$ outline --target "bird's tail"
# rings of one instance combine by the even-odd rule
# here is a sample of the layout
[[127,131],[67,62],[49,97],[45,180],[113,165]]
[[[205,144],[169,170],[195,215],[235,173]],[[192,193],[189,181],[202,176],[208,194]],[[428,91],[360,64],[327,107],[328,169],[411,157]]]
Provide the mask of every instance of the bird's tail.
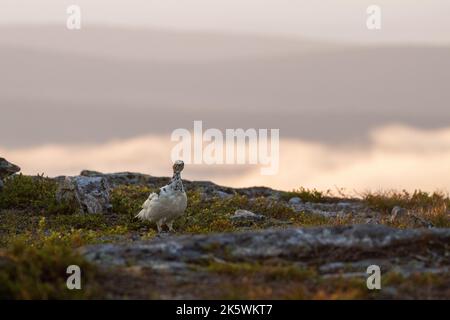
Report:
[[145,214],[144,209],[143,209],[134,217],[137,218],[143,219]]
[[141,208],[143,209],[135,216],[135,218],[146,219],[147,217],[147,212],[150,207],[150,201],[152,197],[152,194],[144,203]]

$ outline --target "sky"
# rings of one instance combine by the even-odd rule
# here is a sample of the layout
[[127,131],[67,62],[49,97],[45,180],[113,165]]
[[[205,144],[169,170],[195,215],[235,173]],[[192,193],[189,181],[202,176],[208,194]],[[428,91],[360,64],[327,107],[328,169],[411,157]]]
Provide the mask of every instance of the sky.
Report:
[[[376,2],[363,0],[204,0],[174,1],[170,0],[130,1],[0,0],[0,71],[0,104],[2,123],[0,127],[0,155],[19,165],[25,174],[75,175],[85,168],[105,172],[132,171],[162,176],[170,175],[171,132],[179,128],[192,129],[194,120],[203,120],[205,128],[257,128],[280,129],[279,173],[272,176],[261,175],[259,165],[187,165],[183,177],[193,180],[208,180],[235,187],[262,185],[288,190],[300,187],[336,190],[340,188],[356,194],[365,190],[398,189],[450,190],[450,110],[447,105],[450,98],[450,2],[442,0],[381,0]],[[77,3],[81,8],[82,29],[74,32],[66,29],[66,6]],[[382,8],[382,29],[377,31],[366,29],[366,7],[374,3]]]
[[[293,37],[302,37],[335,41],[367,42],[371,43],[392,42],[450,43],[450,2],[446,0],[324,0],[320,1],[310,0],[191,0],[187,1],[171,0],[61,0],[1,0],[0,23],[5,24],[64,23],[66,18],[65,10],[68,5],[75,4],[81,6],[84,23],[118,26],[164,28],[188,31],[186,30],[234,33],[269,34]],[[366,8],[370,5],[378,5],[382,10],[382,29],[378,32],[368,32],[365,25],[366,17]]]
[[[404,126],[390,126],[371,131],[371,143],[368,148],[338,147],[295,139],[281,139],[279,171],[274,175],[261,175],[260,170],[263,166],[223,165],[215,166],[187,164],[182,178],[193,180],[211,180],[226,186],[269,186],[282,190],[292,190],[300,187],[313,188],[334,193],[342,192],[348,195],[359,196],[366,191],[397,190],[420,190],[445,192],[449,191],[448,183],[450,175],[450,128],[437,130],[426,131]],[[60,175],[76,175],[84,168],[106,172],[122,172],[124,168],[136,172],[150,173],[157,176],[167,175],[170,170],[170,155],[173,144],[166,136],[147,135],[127,139],[110,141],[106,143],[73,145],[45,145],[28,148],[6,149],[0,147],[0,152],[21,165],[29,173],[51,173],[55,176]]]

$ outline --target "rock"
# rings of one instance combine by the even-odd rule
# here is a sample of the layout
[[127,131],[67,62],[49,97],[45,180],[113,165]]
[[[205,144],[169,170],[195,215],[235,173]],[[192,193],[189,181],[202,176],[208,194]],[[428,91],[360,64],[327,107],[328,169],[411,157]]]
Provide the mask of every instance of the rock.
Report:
[[20,171],[22,169],[16,165],[11,163],[5,159],[4,158],[0,158],[0,191],[3,187],[3,185],[4,185],[2,180],[8,177],[9,176],[14,174]]
[[409,216],[409,211],[406,209],[399,206],[396,206],[392,208],[391,213],[391,223],[395,222],[399,222],[401,221],[405,222],[408,220]]
[[322,269],[335,268],[343,264],[361,262],[366,267],[373,263],[400,268],[420,255],[430,260],[430,267],[436,268],[446,260],[436,259],[436,256],[445,256],[450,238],[450,229],[397,229],[379,225],[351,225],[353,226],[279,229],[216,234],[175,236],[131,243],[93,245],[84,247],[80,251],[88,260],[104,266],[117,265],[157,266],[174,264],[174,268],[184,265],[202,264],[206,261],[216,260],[230,262],[247,262],[258,263],[269,259],[287,263],[301,263],[324,265]]
[[[153,177],[149,175],[139,173],[127,172],[111,173],[105,174],[100,172],[89,170],[83,170],[80,174],[80,176],[87,177],[100,177],[105,179],[111,187],[115,187],[119,185],[155,185],[155,183],[162,179],[163,180],[168,182],[169,178],[159,178]],[[164,183],[161,181],[161,183],[166,184]]]
[[73,178],[74,183],[75,183],[80,200],[83,206],[84,211],[88,213],[100,213],[109,211],[111,209],[109,192],[110,188],[107,180],[102,177],[87,177],[79,176]]
[[379,222],[378,220],[370,217],[368,218],[366,218],[365,221],[366,224],[378,224]]
[[343,209],[351,209],[354,204],[355,203],[341,201],[337,203],[337,207]]
[[292,209],[296,212],[304,212],[309,214],[313,214],[321,216],[328,218],[332,218],[345,217],[349,215],[362,215],[366,216],[372,214],[369,208],[363,203],[359,201],[348,202],[328,203],[324,203],[304,202],[296,203],[297,201],[289,204]]
[[391,212],[391,222],[393,222],[399,219],[399,218],[406,217],[408,214],[408,210],[399,206],[394,206]]
[[72,179],[73,178],[68,177],[64,177],[64,178],[58,185],[56,193],[56,200],[60,203],[64,202],[65,203],[71,203],[78,207],[79,209],[79,213],[83,213],[83,207],[75,184]]
[[305,210],[305,206],[301,199],[298,197],[294,197],[290,199],[289,198],[288,204],[292,210],[293,209],[296,212],[301,212]]
[[[191,181],[183,179],[183,183],[187,191],[188,190],[198,190],[201,194],[202,200],[207,201],[214,197],[226,199],[235,195],[244,195],[251,199],[259,197],[264,197],[279,201],[281,198],[281,192],[270,188],[264,187],[232,188],[218,185],[209,181]],[[80,176],[91,177],[104,177],[112,188],[122,185],[145,185],[151,187],[160,187],[165,185],[170,181],[170,177],[156,177],[145,174],[130,172],[108,173],[103,173],[91,170],[83,170],[80,174]]]
[[247,188],[238,188],[234,190],[238,193],[238,194],[247,196],[249,198],[265,197],[269,197],[280,198],[280,192],[266,187],[251,187]]
[[383,292],[386,296],[387,299],[396,299],[394,298],[398,296],[398,290],[396,288],[392,287],[383,287]]
[[5,178],[11,175],[20,171],[22,169],[16,165],[11,163],[5,159],[4,158],[0,158],[0,178]]
[[80,176],[92,177],[99,176],[103,176],[106,175],[101,172],[93,170],[82,170],[80,174]]
[[234,214],[231,218],[231,220],[238,221],[244,220],[255,221],[260,221],[265,219],[265,216],[253,213],[253,212],[247,210],[239,209],[237,210],[236,210]]
[[434,227],[433,223],[415,214],[411,214],[412,219],[414,219],[416,223],[423,227],[432,228]]
[[297,205],[302,203],[302,200],[298,197],[294,197],[290,199],[288,203],[291,205]]
[[[144,241],[89,245],[78,249],[79,253],[110,277],[106,282],[114,297],[125,297],[148,298],[150,293],[156,291],[161,293],[159,297],[185,299],[223,298],[223,289],[231,287],[234,294],[243,284],[250,289],[256,284],[277,290],[272,297],[279,297],[278,292],[286,291],[286,286],[293,282],[291,288],[299,284],[307,286],[308,290],[319,293],[324,287],[315,287],[320,283],[325,284],[327,292],[334,292],[344,284],[343,279],[348,278],[357,286],[365,286],[367,276],[367,267],[374,264],[380,266],[383,274],[399,274],[405,276],[434,273],[439,282],[424,281],[407,278],[399,284],[389,284],[400,291],[390,298],[405,299],[413,292],[420,298],[433,298],[448,299],[448,291],[445,285],[449,277],[448,245],[450,238],[450,229],[398,229],[381,226],[353,225],[349,226],[312,228],[268,229],[255,231],[162,237]],[[291,271],[308,272],[299,279],[291,276]],[[265,276],[264,269],[267,265],[269,269],[275,276]],[[118,291],[117,283],[131,285]],[[247,272],[249,266],[261,271]],[[327,279],[339,278],[337,285]],[[220,272],[222,265],[227,272]],[[378,298],[368,294],[368,298]]]
[[215,191],[214,194],[215,195],[220,198],[223,199],[228,199],[233,197],[233,194],[231,194],[218,190],[219,191]]
[[282,197],[281,192],[274,191],[272,194],[267,197],[267,199],[273,202],[278,202],[280,201]]
[[79,204],[80,210],[85,213],[103,213],[108,212],[111,208],[109,190],[110,192],[110,187],[106,179],[102,177],[77,176],[75,177],[65,177],[63,181],[61,181],[58,187],[56,197],[58,201],[73,201]]
[[323,265],[318,268],[318,271],[322,273],[336,273],[344,269],[346,265],[345,263],[341,262],[331,262],[333,263],[328,263]]
[[414,225],[421,227],[425,227],[430,228],[434,227],[432,223],[421,217],[417,214],[411,211],[406,209],[399,206],[396,206],[392,209],[391,214],[391,222],[400,222],[411,223]]
[[202,201],[209,201],[215,198],[218,198],[224,200],[231,198],[235,195],[221,190],[206,190],[208,191],[201,192],[200,197]]

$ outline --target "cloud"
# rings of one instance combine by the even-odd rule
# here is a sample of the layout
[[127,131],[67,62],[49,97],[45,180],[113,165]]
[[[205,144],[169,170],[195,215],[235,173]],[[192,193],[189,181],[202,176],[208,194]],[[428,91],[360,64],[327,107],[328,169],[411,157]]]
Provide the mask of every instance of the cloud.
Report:
[[[143,1],[139,0],[118,1],[104,0],[77,0],[76,2],[82,9],[82,24],[97,23],[112,25],[118,25],[146,27],[171,28],[185,30],[202,30],[228,32],[244,32],[286,35],[364,41],[440,41],[449,43],[449,23],[448,18],[449,4],[448,0],[427,0],[426,5],[420,0],[377,0],[376,4],[384,10],[386,18],[386,27],[374,33],[368,33],[365,27],[366,8],[374,2],[370,0],[322,1],[306,0],[245,0],[192,0],[188,1],[168,0]],[[63,26],[66,18],[65,7],[73,3],[71,1],[51,0],[3,0],[0,12],[0,24],[9,23],[58,23]]]
[[[227,165],[221,166],[187,165],[184,177],[188,179],[211,180],[220,184],[238,187],[256,185],[265,185],[280,189],[288,190],[302,186],[324,190],[340,187],[345,188],[347,192],[396,188],[409,190],[420,189],[431,191],[440,190],[450,191],[450,128],[439,130],[422,130],[401,126],[388,126],[374,130],[371,134],[371,143],[365,146],[343,146],[335,147],[293,139],[281,139],[280,144],[280,168],[278,174],[271,176],[262,176],[258,166]],[[169,136],[161,135],[149,135],[123,140],[117,140],[102,144],[80,145],[49,145],[18,149],[10,148],[0,148],[0,154],[9,160],[20,165],[23,172],[29,174],[44,173],[51,176],[77,174],[83,169],[99,170],[104,172],[133,171],[147,173],[157,176],[166,176],[170,174],[170,150],[176,144],[171,142]]]

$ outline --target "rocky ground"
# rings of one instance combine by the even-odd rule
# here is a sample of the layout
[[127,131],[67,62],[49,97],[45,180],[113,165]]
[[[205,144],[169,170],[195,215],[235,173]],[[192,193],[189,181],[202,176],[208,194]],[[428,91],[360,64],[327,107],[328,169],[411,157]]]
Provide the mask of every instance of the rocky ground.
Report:
[[[128,298],[179,298],[188,299],[203,298],[330,298],[334,297],[357,298],[448,298],[450,293],[448,248],[450,241],[450,229],[424,230],[401,230],[375,225],[354,225],[337,227],[273,229],[259,231],[187,236],[165,236],[149,241],[142,241],[131,243],[94,245],[81,248],[80,252],[90,261],[109,269],[126,288]],[[367,275],[366,270],[371,265],[378,265],[386,277],[381,290],[372,293],[365,286]],[[113,297],[123,297],[124,287],[113,281],[109,294]]]
[[[84,170],[79,176],[50,179],[17,175],[3,178],[4,186],[0,197],[0,298],[184,298],[193,299],[238,298],[261,299],[269,298],[288,299],[377,299],[450,298],[449,248],[450,242],[449,200],[446,195],[438,194],[395,192],[367,194],[357,198],[332,196],[315,190],[278,191],[263,187],[237,189],[219,186],[211,182],[184,182],[188,193],[189,204],[185,215],[175,223],[176,233],[157,234],[152,224],[137,221],[134,217],[142,203],[151,191],[167,183],[169,179],[134,173],[103,174]],[[65,269],[68,264],[79,264],[84,272],[84,290],[72,292],[65,288]],[[381,290],[369,290],[366,285],[367,269],[371,264],[381,267]]]

